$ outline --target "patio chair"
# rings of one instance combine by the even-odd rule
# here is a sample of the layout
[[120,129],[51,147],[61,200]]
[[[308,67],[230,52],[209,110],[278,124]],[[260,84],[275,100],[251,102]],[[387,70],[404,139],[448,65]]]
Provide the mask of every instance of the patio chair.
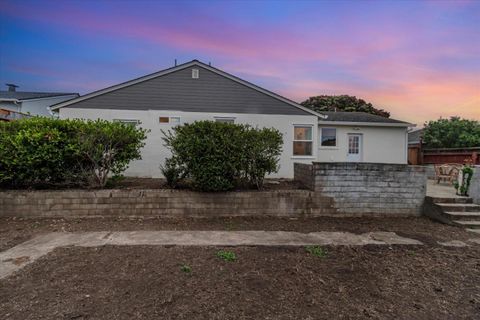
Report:
[[435,165],[435,179],[438,185],[442,179],[446,182],[453,182],[458,174],[458,168],[453,167],[449,165]]

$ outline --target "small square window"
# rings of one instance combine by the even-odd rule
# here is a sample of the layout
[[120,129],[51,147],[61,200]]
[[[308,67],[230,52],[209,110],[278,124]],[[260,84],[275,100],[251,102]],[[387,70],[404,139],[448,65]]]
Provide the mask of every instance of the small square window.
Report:
[[179,124],[180,122],[180,117],[170,117],[170,123],[175,124]]
[[162,123],[169,123],[170,121],[169,122],[169,117],[159,117],[159,122]]
[[336,146],[336,129],[334,128],[322,128],[321,131],[321,146]]
[[194,79],[198,79],[199,77],[199,69],[192,69],[192,78]]

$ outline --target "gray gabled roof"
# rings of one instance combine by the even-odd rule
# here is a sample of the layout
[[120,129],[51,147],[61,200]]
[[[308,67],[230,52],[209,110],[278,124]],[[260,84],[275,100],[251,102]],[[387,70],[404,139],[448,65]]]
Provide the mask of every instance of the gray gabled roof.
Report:
[[[174,85],[179,89],[183,83],[180,80],[176,83],[165,83],[154,92],[153,91],[154,86],[133,92],[132,86],[142,83],[147,85],[153,81],[160,81],[164,76],[174,74],[190,67],[195,66],[202,68],[211,73],[230,80],[247,88],[253,89],[258,95],[267,96],[276,100],[283,104],[286,108],[281,109],[286,110],[293,108],[295,114],[310,114],[319,117],[324,116],[295,102],[277,94],[262,88],[197,60],[189,62],[151,74],[116,85],[90,93],[68,101],[59,103],[51,107],[53,111],[64,107],[77,107],[80,105],[86,107],[90,100],[95,98],[97,103],[92,103],[88,107],[93,108],[130,109],[143,110],[146,108],[159,108],[161,95],[166,95],[170,96],[175,93],[167,87]],[[242,113],[263,113],[261,112],[254,112],[256,107],[254,101],[241,101],[241,89],[231,94],[237,93],[237,96],[228,98],[231,101],[223,101],[231,109],[225,112],[233,112],[236,108],[233,102],[237,101],[247,112]],[[185,111],[192,111],[185,108],[185,104],[178,103],[163,103],[176,110]],[[207,106],[201,106],[198,108],[204,112],[222,112],[222,109],[215,109],[211,103],[207,111]],[[114,94],[118,96],[115,100],[115,104],[111,101],[99,101],[107,94]],[[177,96],[182,96],[187,97],[195,93],[191,92],[183,93],[179,91]],[[129,94],[123,94],[119,93],[120,89],[127,90],[130,86]],[[263,111],[268,110],[268,106],[262,105]],[[224,96],[229,94],[229,92],[223,92]],[[270,110],[273,114],[276,110]]]
[[79,94],[77,93],[71,93],[49,92],[32,92],[4,91],[0,91],[0,100],[18,100],[20,101],[32,99],[37,99],[53,97],[61,96],[74,95],[79,96]]
[[321,113],[327,117],[319,120],[319,123],[332,121],[333,122],[358,123],[364,123],[392,125],[405,126],[410,126],[411,124],[406,122],[394,119],[388,118],[383,117],[363,112],[337,112],[327,111],[329,112],[322,111]]

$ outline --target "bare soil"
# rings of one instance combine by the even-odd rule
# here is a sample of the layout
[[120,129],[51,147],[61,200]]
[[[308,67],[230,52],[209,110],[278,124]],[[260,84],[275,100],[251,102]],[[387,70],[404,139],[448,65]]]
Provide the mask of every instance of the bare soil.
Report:
[[[199,247],[106,246],[95,248],[81,248],[77,247],[57,249],[14,275],[0,282],[0,314],[3,319],[248,319],[477,319],[480,315],[480,247],[448,248],[424,246],[407,246],[326,247],[327,255],[322,258],[311,255],[303,248],[241,247],[232,248]],[[219,249],[234,251],[238,259],[233,262],[226,262],[215,256]]]
[[232,218],[213,218],[205,219],[183,218],[177,219],[155,218],[146,219],[106,218],[60,219],[36,219],[0,218],[0,252],[29,239],[35,235],[50,232],[108,231],[162,230],[266,230],[293,231],[306,233],[320,231],[339,231],[357,233],[363,233],[375,231],[391,231],[403,236],[416,239],[430,245],[437,245],[437,241],[464,240],[479,237],[460,228],[446,225],[435,222],[423,217],[401,218],[370,218],[366,217],[354,218],[332,218],[328,217],[291,219],[285,218],[255,218],[236,217]]

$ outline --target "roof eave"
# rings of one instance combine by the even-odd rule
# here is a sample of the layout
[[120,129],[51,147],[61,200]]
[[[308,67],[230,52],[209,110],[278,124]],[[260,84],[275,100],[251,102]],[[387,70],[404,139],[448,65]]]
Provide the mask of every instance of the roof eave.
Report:
[[318,123],[320,124],[333,125],[354,126],[364,126],[385,127],[414,127],[417,125],[415,124],[408,123],[402,122],[397,123],[377,122],[363,122],[341,121],[331,121],[319,120]]

